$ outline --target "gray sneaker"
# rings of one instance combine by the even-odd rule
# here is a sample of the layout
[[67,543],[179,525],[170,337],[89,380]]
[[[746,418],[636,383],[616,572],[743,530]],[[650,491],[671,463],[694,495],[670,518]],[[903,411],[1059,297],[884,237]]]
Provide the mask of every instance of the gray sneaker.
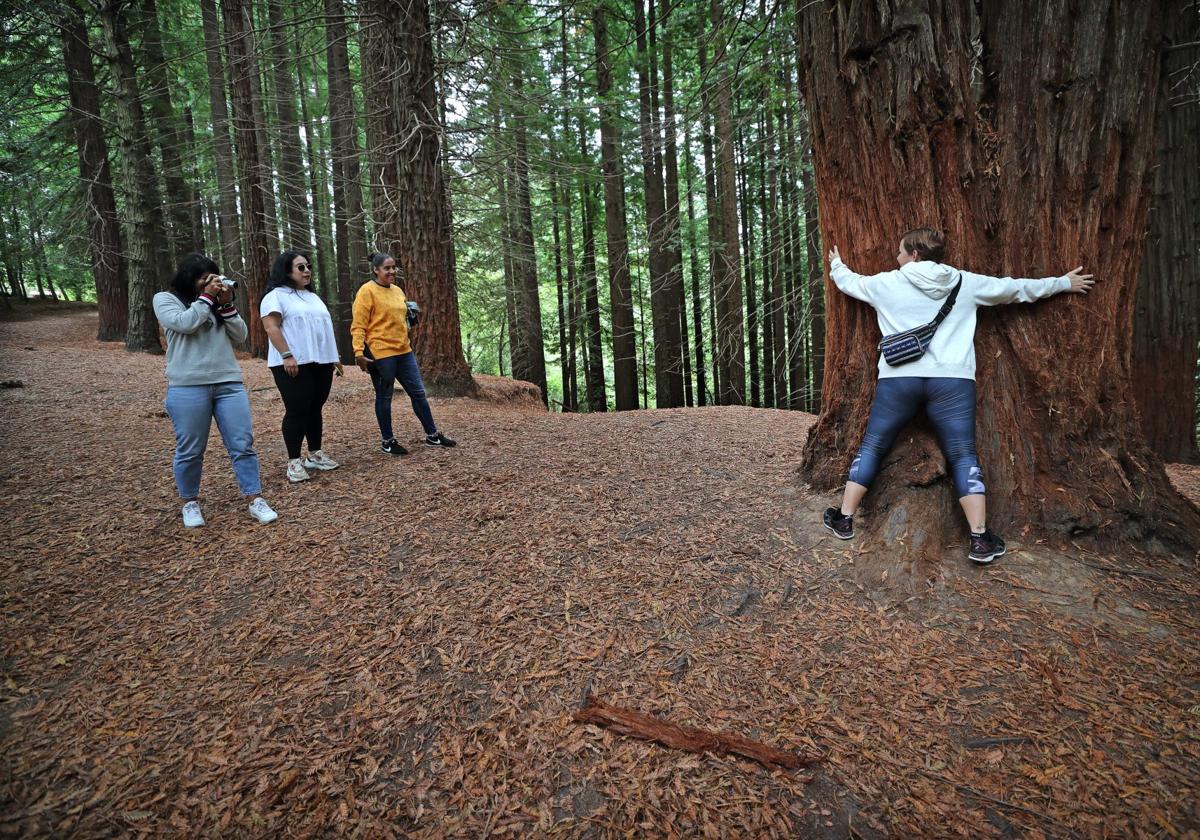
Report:
[[183,523],[186,528],[194,528],[204,526],[205,522],[197,501],[193,500],[186,502],[182,509],[182,515]]
[[248,509],[250,513],[258,522],[266,524],[274,521],[278,519],[278,515],[262,497],[256,497],[249,505]]

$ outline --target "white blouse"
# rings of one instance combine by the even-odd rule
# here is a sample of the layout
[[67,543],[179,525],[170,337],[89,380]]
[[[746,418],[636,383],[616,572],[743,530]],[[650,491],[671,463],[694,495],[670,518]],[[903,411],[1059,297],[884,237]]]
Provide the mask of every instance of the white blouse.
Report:
[[[279,287],[266,294],[260,303],[260,316],[264,317],[273,313],[281,315],[283,336],[297,364],[317,363],[330,364],[339,361],[331,316],[325,304],[314,292],[285,287]],[[272,343],[268,342],[268,367],[282,366],[284,360]]]

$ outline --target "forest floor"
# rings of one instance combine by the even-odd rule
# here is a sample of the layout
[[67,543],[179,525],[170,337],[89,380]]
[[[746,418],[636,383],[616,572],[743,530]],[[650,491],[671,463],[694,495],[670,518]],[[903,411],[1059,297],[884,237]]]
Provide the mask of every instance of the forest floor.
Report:
[[[912,836],[1195,837],[1200,829],[1200,568],[1193,562],[1063,552],[1011,535],[1010,554],[991,568],[973,569],[957,547],[940,582],[907,595],[881,594],[856,573],[857,548],[824,536],[795,471],[811,415],[725,407],[585,416],[550,414],[520,401],[434,400],[439,425],[461,442],[456,450],[428,450],[401,395],[395,409],[408,459],[378,452],[367,376],[349,368],[326,407],[326,450],[345,466],[296,486],[285,483],[279,398],[263,363],[245,361],[267,498],[281,514],[274,525],[254,524],[237,495],[227,457],[214,431],[203,486],[206,529],[183,530],[171,477],[172,430],[163,410],[163,359],[95,343],[95,313],[78,312],[0,323],[0,380],[22,379],[23,387],[0,390],[0,494],[0,834],[75,836],[556,836],[855,837]],[[805,771],[770,770],[743,759],[684,753],[571,720],[586,687],[599,700],[822,757]],[[1200,469],[1175,467],[1172,476],[1198,498]]]

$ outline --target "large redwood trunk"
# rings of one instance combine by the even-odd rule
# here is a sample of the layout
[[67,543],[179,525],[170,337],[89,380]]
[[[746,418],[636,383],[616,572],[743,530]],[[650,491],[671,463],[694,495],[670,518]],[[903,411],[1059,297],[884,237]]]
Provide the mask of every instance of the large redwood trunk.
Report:
[[1132,356],[1134,390],[1141,412],[1142,428],[1152,449],[1167,462],[1200,462],[1196,439],[1196,387],[1197,351],[1200,338],[1200,116],[1200,82],[1194,69],[1200,58],[1200,4],[1194,0],[1170,0],[1167,29],[1171,44],[1164,58],[1159,88],[1158,149],[1146,250],[1138,285]]
[[[1152,538],[1174,546],[1194,545],[1200,532],[1200,514],[1174,491],[1140,431],[1130,383],[1129,358],[1135,286],[1142,254],[1154,142],[1153,118],[1162,36],[1162,4],[1089,0],[1071,5],[1033,0],[985,6],[982,18],[968,0],[933,0],[927,13],[896,1],[868,5],[843,1],[798,4],[798,40],[805,100],[811,108],[813,155],[823,243],[839,246],[849,265],[864,274],[892,268],[900,233],[918,225],[938,226],[948,234],[948,262],[988,274],[1033,277],[1060,274],[1083,262],[1099,279],[1093,294],[981,311],[976,337],[980,456],[989,489],[989,525],[1017,537],[1027,525],[1064,540],[1089,536],[1108,541]],[[863,432],[875,387],[878,331],[873,310],[829,287],[827,293],[826,381],[822,415],[806,446],[803,473],[821,491],[840,487]],[[901,435],[864,508],[864,536],[894,543],[888,556],[931,560],[966,533],[936,445],[921,423]]]
[[98,303],[98,341],[124,341],[128,315],[128,291],[121,248],[121,239],[105,133],[100,111],[99,91],[95,81],[89,36],[82,11],[77,6],[67,6],[62,32],[72,118],[78,149],[80,168],[80,187],[89,230],[89,250]]
[[389,130],[392,146],[384,157],[382,174],[390,202],[376,209],[377,237],[382,248],[395,257],[405,295],[421,304],[422,322],[413,333],[413,342],[427,387],[439,394],[474,394],[476,386],[462,351],[450,207],[441,159],[442,145],[428,4],[423,0],[400,4],[383,0],[371,0],[363,8],[384,38],[372,41],[371,53],[377,63],[366,71],[376,75],[371,85],[379,99],[370,103]]

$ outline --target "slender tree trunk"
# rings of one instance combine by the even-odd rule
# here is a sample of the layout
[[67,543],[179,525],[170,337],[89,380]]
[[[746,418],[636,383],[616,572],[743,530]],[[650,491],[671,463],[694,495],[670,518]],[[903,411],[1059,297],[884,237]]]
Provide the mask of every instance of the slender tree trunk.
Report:
[[719,274],[723,269],[724,263],[717,254],[724,249],[722,218],[716,182],[716,160],[712,128],[712,113],[714,109],[710,74],[711,66],[707,60],[706,43],[702,39],[698,53],[701,77],[710,81],[702,87],[703,118],[702,123],[702,146],[704,163],[707,237],[708,243],[708,279],[710,354],[712,360],[714,404],[724,404],[724,382],[728,377],[727,363],[729,358],[721,349],[720,314],[717,291],[720,284]]
[[[567,381],[569,370],[567,351],[566,311],[564,293],[562,244],[561,238],[560,211],[557,175],[552,168],[549,180],[555,274],[557,313],[558,341],[560,376],[563,391],[561,405],[563,411],[569,411],[569,402]],[[557,164],[557,161],[552,161],[552,167]]]
[[227,104],[225,74],[221,46],[222,40],[214,0],[200,0],[214,138],[213,149],[219,203],[220,263],[224,270],[236,276],[244,276],[244,263],[241,250],[241,229],[236,190],[233,153]]
[[333,213],[336,232],[336,254],[338,301],[335,311],[338,343],[344,361],[351,362],[353,356],[349,332],[353,295],[359,284],[356,280],[368,271],[365,226],[360,178],[360,165],[353,96],[348,59],[346,15],[342,0],[325,0],[327,52],[327,94],[330,112],[331,157],[333,162]]
[[[475,394],[476,386],[463,355],[457,295],[457,283],[450,202],[442,164],[442,128],[440,124],[428,3],[424,0],[398,4],[383,0],[366,0],[364,7],[372,21],[389,35],[379,50],[380,63],[367,69],[369,73],[378,72],[390,81],[384,103],[394,126],[394,151],[388,156],[384,170],[398,199],[376,219],[380,241],[395,258],[407,296],[421,304],[423,317],[413,336],[413,347],[420,360],[424,380],[437,394]],[[545,388],[544,364],[541,385]]]
[[[191,246],[198,252],[207,254],[207,244],[204,220],[204,210],[200,187],[201,181],[197,149],[197,144],[194,115],[191,106],[185,106],[182,113],[184,125],[185,152],[188,163],[185,178],[188,186],[191,228]],[[214,245],[219,240],[213,239]]]
[[254,357],[265,358],[267,351],[267,338],[259,315],[259,306],[277,243],[268,232],[266,211],[268,188],[263,182],[264,169],[259,156],[264,146],[259,135],[261,129],[254,101],[253,79],[258,72],[249,31],[252,24],[251,10],[246,0],[222,0],[222,12],[229,59],[234,142],[236,146],[245,248],[244,252],[245,264],[244,283],[248,311],[243,313],[249,327],[249,348]]
[[99,325],[97,339],[101,341],[124,341],[128,317],[128,290],[122,253],[120,232],[98,89],[96,85],[87,28],[82,12],[77,5],[64,6],[66,18],[62,31],[72,119],[79,156],[81,198],[89,229],[89,250],[92,274],[96,287]]
[[[1101,279],[1092,294],[982,311],[976,336],[980,458],[988,478],[988,523],[1002,533],[1025,525],[1062,543],[1095,537],[1100,547],[1129,540],[1193,551],[1200,536],[1200,513],[1174,490],[1142,434],[1133,399],[1129,365],[1136,284],[1143,248],[1154,142],[1153,108],[1161,66],[1162,2],[1120,4],[1091,0],[1064,7],[1025,0],[1000,7],[967,5],[937,1],[896,29],[890,3],[860,6],[841,16],[806,4],[798,17],[802,80],[811,118],[815,176],[824,242],[844,244],[850,264],[866,275],[890,267],[898,236],[916,220],[948,230],[949,261],[1003,276],[1033,277],[1057,274],[1083,262]],[[838,487],[864,429],[875,386],[877,326],[872,310],[842,294],[827,297],[827,362],[839,375],[827,382],[821,416],[806,445],[802,474],[814,487]],[[864,542],[887,539],[889,562],[939,559],[947,542],[962,534],[960,516],[932,438],[920,428],[898,439],[917,438],[894,453],[873,486]],[[1109,44],[1107,60],[1096,63],[1096,44]]]
[[284,248],[311,251],[313,239],[303,167],[296,107],[296,93],[293,69],[296,40],[290,36],[290,25],[284,20],[282,0],[268,0],[267,6],[271,35],[271,50],[273,58],[273,76],[279,135],[279,181],[286,232]]
[[[745,401],[745,351],[742,300],[743,295],[740,265],[734,135],[732,112],[732,70],[722,47],[714,57],[715,95],[716,186],[720,205],[723,249],[717,253],[718,271],[714,274],[719,281],[717,285],[719,346],[722,362],[722,403],[742,405]],[[722,35],[724,24],[722,0],[712,0],[711,6],[713,30],[717,35],[717,45],[723,45]]]
[[652,75],[653,68],[647,46],[646,17],[642,0],[634,0],[634,17],[639,95],[639,130],[649,257],[648,261],[654,344],[656,403],[657,407],[675,407],[683,404],[682,376],[679,363],[680,345],[677,304],[673,298],[667,275],[669,263],[664,188],[658,150],[659,134],[653,92],[657,84]]
[[809,393],[807,353],[808,343],[808,325],[805,317],[803,256],[806,252],[806,242],[800,231],[805,195],[797,186],[801,179],[797,164],[796,148],[798,144],[791,64],[785,55],[780,72],[782,79],[782,121],[784,140],[784,178],[787,200],[784,216],[786,248],[785,273],[789,328],[789,361],[790,409],[803,411],[807,409]]
[[[667,249],[667,295],[680,323],[680,343],[677,351],[683,360],[684,398],[687,406],[694,405],[688,336],[686,295],[684,285],[682,237],[681,233],[678,153],[676,136],[677,124],[674,96],[673,37],[668,21],[669,5],[659,23],[662,28],[664,151],[664,173],[666,208],[665,234]],[[650,48],[652,59],[655,53],[655,28],[653,24],[653,0],[651,0]]]
[[119,0],[109,0],[99,8],[105,35],[107,56],[117,90],[116,107],[123,175],[122,181],[125,197],[124,213],[128,230],[129,302],[125,347],[131,351],[162,353],[152,301],[160,282],[154,248],[162,239],[161,203],[157,192],[157,178],[151,164],[151,150],[141,105],[141,99],[126,31],[123,5]]
[[1138,283],[1132,354],[1132,385],[1140,410],[1142,427],[1149,445],[1164,461],[1194,463],[1200,461],[1196,440],[1197,347],[1200,342],[1200,141],[1200,82],[1193,76],[1200,56],[1200,8],[1195,0],[1173,0],[1167,3],[1167,32],[1171,42],[1165,52],[1159,86],[1158,146],[1146,249]]
[[[560,147],[563,151],[561,158],[566,166],[561,184],[561,191],[554,198],[563,213],[565,241],[565,254],[567,278],[567,349],[569,356],[567,368],[564,372],[564,403],[569,404],[569,411],[579,412],[578,374],[579,344],[579,332],[581,325],[580,287],[579,274],[576,270],[573,225],[572,174],[570,169],[572,133],[570,127],[570,107],[564,107],[562,111],[562,127]],[[568,61],[567,10],[564,6],[560,18],[561,96],[564,103],[571,102],[570,75]]]
[[759,318],[754,265],[752,203],[750,195],[749,170],[743,134],[739,129],[738,136],[738,157],[740,161],[738,183],[741,220],[741,245],[744,257],[746,324],[749,347],[750,406],[761,407],[761,395],[758,365],[759,344],[758,340]]
[[808,404],[810,411],[817,412],[821,411],[821,396],[823,388],[825,345],[824,287],[820,249],[820,239],[817,196],[813,181],[811,143],[808,130],[809,119],[806,106],[800,113],[801,137],[798,166],[802,184],[803,196],[802,200],[807,273],[805,280],[806,294],[809,302],[808,329],[811,336],[811,350],[808,356],[810,362],[811,382]]
[[260,35],[267,27],[258,23],[255,17],[260,4],[258,0],[242,0],[247,4],[245,37],[247,53],[252,70],[250,78],[252,96],[250,103],[258,140],[258,152],[259,180],[264,210],[264,225],[271,251],[276,252],[281,248],[282,242],[278,214],[278,198],[276,193],[275,162],[276,157],[271,138],[271,107],[274,103],[273,91],[266,86],[259,62],[259,57],[268,55],[260,40]]
[[[592,186],[585,174],[581,179],[580,188],[581,216],[583,228],[583,253],[581,267],[584,302],[584,325],[586,336],[587,361],[585,368],[585,382],[588,398],[589,412],[607,412],[607,395],[603,357],[603,347],[596,259],[595,228],[595,197]],[[581,127],[580,140],[583,160],[590,160],[585,137]]]
[[613,341],[614,377],[617,410],[632,410],[638,408],[637,385],[637,349],[634,326],[625,207],[620,148],[619,107],[612,94],[611,59],[608,45],[606,11],[601,3],[593,11],[594,36],[596,45],[598,93],[600,104],[601,155],[604,186],[605,215]]
[[[308,109],[309,91],[305,73],[306,57],[298,56],[295,63],[300,89],[301,122],[304,127],[305,141],[309,178],[309,188],[312,195],[313,218],[315,231],[317,272],[316,285],[318,294],[327,304],[337,298],[334,249],[329,206],[326,160],[320,144],[320,135],[317,119],[311,117]],[[314,102],[320,99],[319,86],[313,93]],[[314,74],[314,86],[319,85],[319,74]]]
[[149,120],[154,128],[153,136],[160,155],[171,247],[166,254],[159,243],[155,252],[163,255],[163,267],[170,271],[183,255],[195,250],[197,246],[192,237],[192,212],[193,192],[185,178],[180,152],[187,147],[183,123],[172,103],[167,73],[168,65],[164,54],[155,0],[138,0],[142,22],[142,38],[141,51],[145,58],[146,87],[142,92],[149,110]]
[[684,153],[687,176],[686,184],[689,258],[691,278],[692,309],[696,380],[696,404],[703,408],[707,403],[706,367],[704,347],[703,311],[696,231],[696,223],[693,197],[694,165],[692,160],[690,139],[685,135]]

